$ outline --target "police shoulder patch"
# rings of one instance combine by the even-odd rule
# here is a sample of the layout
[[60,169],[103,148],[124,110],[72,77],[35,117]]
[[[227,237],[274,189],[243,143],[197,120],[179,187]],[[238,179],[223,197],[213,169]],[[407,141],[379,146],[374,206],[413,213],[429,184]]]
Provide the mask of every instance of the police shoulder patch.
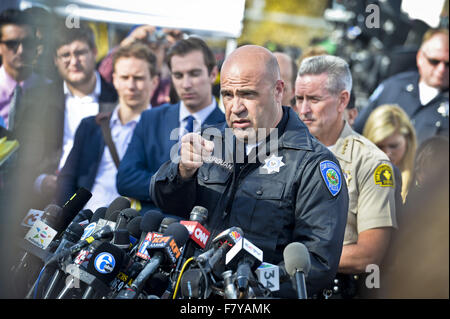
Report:
[[320,171],[324,181],[328,189],[333,196],[336,196],[339,192],[341,188],[342,184],[342,175],[340,169],[337,164],[331,161],[327,160],[320,163]]
[[374,174],[374,178],[375,184],[376,184],[382,187],[394,187],[394,174],[391,166],[387,164],[379,164],[375,170]]

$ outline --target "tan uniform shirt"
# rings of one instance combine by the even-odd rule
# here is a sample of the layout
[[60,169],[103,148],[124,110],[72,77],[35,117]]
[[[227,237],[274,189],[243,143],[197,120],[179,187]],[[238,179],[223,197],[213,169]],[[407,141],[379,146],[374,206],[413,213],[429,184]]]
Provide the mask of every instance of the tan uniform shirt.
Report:
[[386,154],[376,147],[377,146],[361,135],[352,130],[348,123],[345,123],[344,128],[336,143],[330,149],[339,161],[345,178],[347,183],[349,195],[349,209],[343,244],[346,245],[356,243],[360,232],[373,228],[384,227],[397,227],[395,207],[395,180],[392,166]]

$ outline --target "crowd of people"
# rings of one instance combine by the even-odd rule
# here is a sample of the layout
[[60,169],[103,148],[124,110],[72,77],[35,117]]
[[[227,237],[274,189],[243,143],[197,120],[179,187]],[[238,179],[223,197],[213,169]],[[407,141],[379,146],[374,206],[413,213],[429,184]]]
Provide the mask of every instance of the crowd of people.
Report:
[[[352,92],[352,76],[349,65],[343,58],[312,49],[298,61],[284,52],[272,52],[260,45],[242,45],[226,57],[221,66],[205,40],[176,30],[164,30],[164,42],[154,36],[160,29],[146,25],[136,27],[98,63],[96,40],[90,26],[82,21],[79,28],[67,28],[63,20],[55,22],[50,42],[40,41],[42,34],[28,12],[9,8],[0,14],[0,135],[19,142],[20,147],[0,167],[0,201],[2,223],[10,236],[30,208],[43,210],[50,202],[62,206],[81,186],[93,194],[83,209],[106,207],[118,196],[127,197],[141,214],[156,209],[171,217],[187,220],[194,205],[209,209],[207,226],[213,236],[232,226],[241,228],[248,239],[263,251],[265,262],[283,264],[283,249],[291,242],[302,242],[310,252],[311,266],[306,282],[308,296],[319,298],[448,298],[448,288],[449,48],[448,29],[431,29],[426,32],[417,54],[417,71],[398,73],[380,83],[365,108],[356,109]],[[381,283],[377,289],[368,289],[366,282],[368,265],[380,266]],[[281,297],[296,298],[290,283],[280,293]],[[11,258],[2,262],[4,267],[14,262],[14,247],[9,247]],[[220,96],[213,95],[213,87],[220,76]],[[54,68],[43,68],[50,60]]]

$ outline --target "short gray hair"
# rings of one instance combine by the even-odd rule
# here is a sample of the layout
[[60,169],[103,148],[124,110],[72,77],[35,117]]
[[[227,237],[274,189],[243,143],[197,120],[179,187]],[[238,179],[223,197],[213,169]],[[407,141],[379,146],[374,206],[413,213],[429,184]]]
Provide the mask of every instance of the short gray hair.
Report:
[[352,77],[348,63],[343,59],[339,57],[330,55],[323,55],[319,56],[315,56],[304,59],[299,67],[298,76],[309,75],[319,75],[325,73],[328,75],[328,80],[325,88],[332,94],[337,94],[344,90],[351,92],[352,86]]

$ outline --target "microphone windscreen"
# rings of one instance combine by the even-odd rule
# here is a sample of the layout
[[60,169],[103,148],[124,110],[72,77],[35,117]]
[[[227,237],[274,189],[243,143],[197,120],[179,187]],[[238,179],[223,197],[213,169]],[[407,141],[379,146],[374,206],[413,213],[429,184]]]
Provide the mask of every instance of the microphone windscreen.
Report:
[[100,280],[107,284],[113,280],[116,277],[120,270],[124,261],[124,252],[119,248],[112,244],[108,242],[102,242],[95,250],[92,256],[89,261],[87,268],[88,272],[93,275]]
[[126,228],[130,235],[134,237],[135,238],[139,238],[141,234],[140,225],[143,218],[142,216],[136,216],[128,223]]
[[287,245],[284,250],[283,254],[285,265],[286,270],[290,276],[294,276],[295,272],[298,271],[303,272],[306,276],[309,272],[311,266],[310,257],[308,250],[304,244],[298,242],[294,242]]
[[92,216],[93,216],[93,212],[89,209],[86,209],[82,210],[76,215],[72,221],[72,223],[78,223],[87,220],[91,220]]
[[144,214],[140,224],[140,228],[141,232],[156,232],[159,228],[162,222],[164,217],[162,213],[158,211],[154,210],[149,210],[151,211],[148,211]]
[[108,214],[105,214],[105,218],[106,220],[116,222],[118,217],[119,217],[120,211],[118,210],[113,212],[112,212]]
[[132,208],[126,208],[121,211],[117,217],[116,222],[116,229],[126,229],[127,225],[131,220],[131,219],[140,215],[138,211]]
[[208,216],[208,210],[205,208],[201,206],[195,206],[192,210],[190,214],[190,221],[196,221],[203,225],[207,220]]
[[127,198],[120,196],[115,199],[114,199],[106,210],[105,219],[111,220],[113,220],[109,218],[110,214],[114,213],[115,211],[119,211],[119,212],[127,208],[130,208],[131,204],[129,200]]
[[94,213],[91,219],[90,220],[91,224],[92,222],[96,222],[100,219],[104,219],[105,217],[107,208],[105,207],[99,207]]
[[76,222],[72,222],[65,231],[63,239],[64,238],[70,241],[75,243],[76,242],[80,239],[84,232],[84,228],[78,223]]
[[178,222],[179,221],[175,218],[169,217],[165,217],[161,222],[158,232],[163,233],[165,232],[167,228],[170,224]]
[[66,225],[70,223],[78,212],[83,209],[83,208],[92,196],[92,193],[88,190],[82,187],[75,192],[75,193],[62,207]]
[[189,237],[189,232],[186,227],[179,223],[171,223],[167,228],[163,235],[166,236],[173,236],[174,239],[178,247],[182,247],[185,244]]
[[57,205],[53,204],[50,204],[45,207],[41,220],[43,222],[47,225],[56,230],[59,231],[63,230],[65,228],[63,224],[64,220],[63,212],[62,208]]
[[[130,240],[128,231],[125,229],[119,229],[115,231],[114,236],[114,244],[120,246],[127,246],[130,244]],[[125,247],[121,247],[119,248],[123,248]]]

